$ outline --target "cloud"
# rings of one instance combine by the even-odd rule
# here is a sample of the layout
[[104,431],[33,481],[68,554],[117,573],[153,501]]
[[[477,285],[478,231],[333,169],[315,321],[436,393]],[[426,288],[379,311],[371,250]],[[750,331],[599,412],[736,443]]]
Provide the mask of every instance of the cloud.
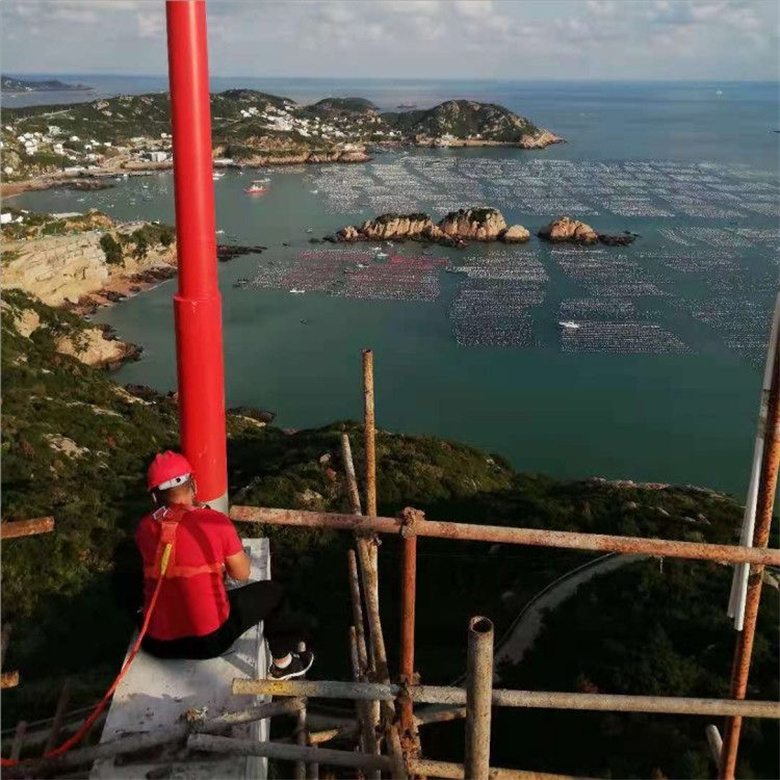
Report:
[[[761,0],[560,0],[338,0],[208,0],[211,67],[214,75],[459,78],[714,78],[777,78],[778,4]],[[2,57],[5,72],[166,73],[164,6],[160,0],[3,0]]]

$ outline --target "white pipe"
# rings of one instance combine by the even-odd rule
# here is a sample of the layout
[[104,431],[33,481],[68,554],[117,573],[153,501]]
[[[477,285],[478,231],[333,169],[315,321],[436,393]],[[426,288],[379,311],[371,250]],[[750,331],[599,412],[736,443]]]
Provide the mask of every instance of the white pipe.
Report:
[[[778,293],[773,316],[762,388],[758,425],[754,448],[753,461],[740,540],[741,546],[752,547],[758,491],[768,411],[768,400],[772,376],[776,361],[778,337],[780,329],[780,293]],[[743,627],[749,568],[749,564],[735,564],[727,615],[733,619],[736,631],[742,631]]]

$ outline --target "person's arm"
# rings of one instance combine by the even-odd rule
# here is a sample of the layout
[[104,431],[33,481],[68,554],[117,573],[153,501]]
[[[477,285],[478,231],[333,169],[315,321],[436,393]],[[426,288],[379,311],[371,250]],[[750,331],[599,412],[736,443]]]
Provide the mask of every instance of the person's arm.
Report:
[[248,581],[250,574],[250,557],[243,550],[232,555],[226,556],[225,561],[225,565],[227,573],[231,578],[237,581]]

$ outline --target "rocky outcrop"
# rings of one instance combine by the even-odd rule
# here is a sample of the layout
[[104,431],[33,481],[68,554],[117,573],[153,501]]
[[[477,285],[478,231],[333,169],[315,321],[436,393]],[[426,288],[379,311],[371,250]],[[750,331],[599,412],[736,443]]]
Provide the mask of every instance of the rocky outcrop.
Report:
[[76,335],[61,336],[56,342],[56,350],[62,354],[71,355],[87,365],[114,370],[127,361],[136,360],[140,358],[142,350],[139,346],[119,340],[111,330],[96,326],[82,330]]
[[506,230],[501,237],[501,240],[505,243],[524,243],[528,241],[530,237],[530,231],[520,225],[513,225]]
[[548,130],[542,130],[535,134],[528,134],[523,136],[517,145],[524,149],[542,149],[548,146],[560,143],[565,143],[565,139],[556,135]]
[[527,241],[530,235],[529,231],[519,225],[508,226],[501,212],[493,208],[470,208],[451,212],[436,224],[428,214],[414,213],[406,215],[384,214],[373,220],[368,220],[361,226],[347,226],[336,233],[334,240],[342,242],[369,241],[403,241],[407,240],[437,243],[457,247],[465,246],[467,241],[519,243]]
[[560,243],[593,244],[598,243],[598,234],[591,226],[578,220],[574,220],[567,216],[562,216],[548,224],[539,231],[538,236],[553,243]]
[[[67,235],[42,237],[34,240],[4,242],[3,284],[6,289],[19,288],[53,306],[83,302],[91,296],[107,297],[107,293],[112,291],[121,296],[128,294],[132,285],[143,285],[144,275],[155,274],[158,270],[168,275],[175,272],[175,246],[147,246],[141,253],[132,236],[133,232],[144,227],[147,223],[126,223],[109,232],[91,231]],[[101,239],[109,235],[121,248],[120,262],[109,262]]]
[[563,216],[551,222],[539,231],[538,236],[553,243],[571,243],[585,245],[600,243],[610,246],[624,246],[632,243],[638,235],[627,231],[621,234],[614,235],[597,233],[590,225],[578,220],[574,220],[567,216]]

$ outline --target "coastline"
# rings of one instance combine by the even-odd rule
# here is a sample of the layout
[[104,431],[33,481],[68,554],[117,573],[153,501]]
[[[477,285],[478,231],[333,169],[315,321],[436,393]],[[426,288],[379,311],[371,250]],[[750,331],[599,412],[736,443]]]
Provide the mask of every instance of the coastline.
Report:
[[[538,138],[529,137],[518,142],[506,142],[481,139],[443,139],[422,137],[413,143],[387,142],[371,146],[361,150],[344,150],[338,149],[331,151],[305,150],[259,150],[252,156],[231,163],[213,162],[214,169],[235,169],[295,165],[351,164],[367,163],[373,160],[372,150],[379,152],[392,149],[413,148],[421,149],[444,148],[515,148],[527,150],[540,150],[556,144],[567,143],[565,139],[545,130]],[[77,174],[58,171],[24,180],[0,182],[0,195],[8,198],[25,192],[67,187],[78,189],[91,189],[105,179],[128,176],[140,176],[173,169],[173,161],[146,162],[125,158],[114,158],[111,164],[93,168]]]

